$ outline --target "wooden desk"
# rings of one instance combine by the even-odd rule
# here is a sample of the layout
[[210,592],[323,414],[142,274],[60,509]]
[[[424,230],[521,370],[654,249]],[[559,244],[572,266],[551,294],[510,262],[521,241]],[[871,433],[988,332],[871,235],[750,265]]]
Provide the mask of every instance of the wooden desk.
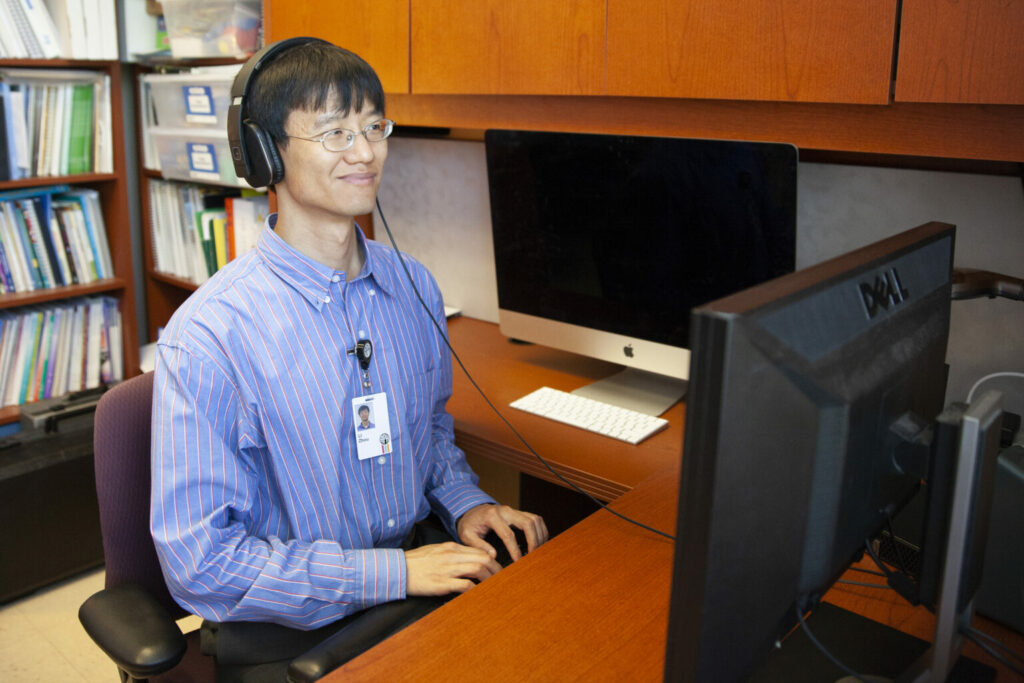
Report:
[[[532,680],[661,681],[674,543],[600,511],[553,539],[533,553],[329,675],[324,681],[511,681]],[[617,510],[664,531],[674,534],[679,467],[668,467],[613,503]]]
[[[614,500],[651,475],[679,461],[682,445],[682,432],[685,416],[683,404],[677,404],[664,415],[671,426],[636,446],[509,408],[508,404],[542,386],[568,391],[612,374],[621,368],[613,364],[545,347],[511,342],[502,335],[495,324],[462,317],[449,320],[450,341],[469,371],[487,396],[524,437],[561,474],[602,501]],[[492,459],[539,478],[560,483],[516,438],[487,405],[456,365],[454,372],[454,393],[447,407],[455,419],[455,440],[467,453]]]
[[[516,563],[326,677],[324,681],[569,681],[661,681],[663,672],[674,543],[600,510]],[[510,410],[504,410],[532,444],[577,483],[606,495],[632,488],[613,503],[615,510],[674,535],[684,412],[681,405],[670,410],[671,428],[635,447]],[[539,347],[509,344],[492,324],[462,318],[450,324],[452,343],[490,398],[500,407],[543,384],[569,390],[611,372],[614,366]],[[457,372],[455,394],[448,407],[456,419],[456,436],[463,447],[549,479]],[[892,591],[839,586],[826,595],[828,601],[930,641],[933,620],[924,607],[910,608]],[[1024,637],[981,620],[983,629],[1024,653]],[[997,663],[970,643],[964,653],[991,665]],[[1011,672],[1001,668],[998,681],[1016,680]],[[850,572],[851,580],[863,580],[863,575]]]
[[[662,681],[674,543],[622,521],[602,510],[552,540],[528,556],[329,675],[324,682],[361,681]],[[825,596],[827,601],[930,641],[935,622],[925,607],[910,607],[892,591],[838,585]],[[671,466],[649,478],[613,504],[617,510],[669,533],[674,533],[679,469]],[[1024,652],[1024,637],[977,616],[974,623],[1018,652]],[[963,653],[998,669],[998,683],[1020,680],[975,646],[967,642]],[[850,571],[845,578],[862,582],[865,575]]]

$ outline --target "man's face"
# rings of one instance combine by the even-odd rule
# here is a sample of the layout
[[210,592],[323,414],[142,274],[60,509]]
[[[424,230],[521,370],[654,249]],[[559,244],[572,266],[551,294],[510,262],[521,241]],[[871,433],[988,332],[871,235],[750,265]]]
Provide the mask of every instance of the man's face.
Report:
[[359,416],[362,423],[366,424],[369,419],[369,411],[365,409],[359,410]]
[[279,185],[279,191],[285,190],[308,219],[329,221],[357,216],[372,212],[388,150],[388,141],[369,142],[359,131],[385,117],[366,102],[360,112],[351,111],[344,115],[337,111],[337,97],[331,97],[324,110],[316,111],[293,110],[286,121],[285,130],[288,135],[306,138],[316,137],[335,129],[345,129],[356,133],[354,145],[342,152],[328,152],[319,141],[291,139],[281,153],[285,171],[285,178]]

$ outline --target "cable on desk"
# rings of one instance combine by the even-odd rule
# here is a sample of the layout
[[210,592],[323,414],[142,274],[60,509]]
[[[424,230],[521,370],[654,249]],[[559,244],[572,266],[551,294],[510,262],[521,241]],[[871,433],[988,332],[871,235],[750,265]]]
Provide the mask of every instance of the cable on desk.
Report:
[[489,407],[533,456],[554,476],[570,488],[587,497],[598,506],[625,521],[673,541],[677,540],[674,536],[633,519],[613,509],[557,472],[525,439],[504,416],[486,395],[469,372],[425,302],[415,283],[395,240],[382,210],[379,199],[376,199],[376,205],[390,241],[418,300],[464,374]]
[[872,583],[855,581],[843,579],[838,579],[836,583],[847,585],[890,590],[892,588],[887,584]]
[[849,567],[850,570],[877,576],[882,577],[886,576],[883,572],[857,567]]
[[1000,663],[1018,675],[1024,678],[1024,670],[994,648],[998,647],[1011,658],[1024,664],[1024,657],[993,637],[970,626],[960,627],[960,633],[972,641]]

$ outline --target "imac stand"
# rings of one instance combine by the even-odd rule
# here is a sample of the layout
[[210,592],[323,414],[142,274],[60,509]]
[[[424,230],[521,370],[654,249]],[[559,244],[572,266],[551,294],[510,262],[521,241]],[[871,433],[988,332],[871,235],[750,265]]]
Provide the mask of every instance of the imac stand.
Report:
[[633,368],[624,368],[623,370],[606,378],[581,387],[570,393],[653,416],[659,416],[684,397],[687,389],[687,381]]

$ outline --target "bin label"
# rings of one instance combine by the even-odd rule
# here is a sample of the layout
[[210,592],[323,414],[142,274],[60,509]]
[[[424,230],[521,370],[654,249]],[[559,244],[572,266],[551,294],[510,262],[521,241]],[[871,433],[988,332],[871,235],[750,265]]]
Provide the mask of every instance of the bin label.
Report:
[[208,124],[215,124],[217,121],[211,87],[199,85],[182,86],[185,104],[185,119],[187,123]]
[[186,143],[189,162],[190,177],[200,179],[220,181],[215,149],[212,144],[190,142]]

